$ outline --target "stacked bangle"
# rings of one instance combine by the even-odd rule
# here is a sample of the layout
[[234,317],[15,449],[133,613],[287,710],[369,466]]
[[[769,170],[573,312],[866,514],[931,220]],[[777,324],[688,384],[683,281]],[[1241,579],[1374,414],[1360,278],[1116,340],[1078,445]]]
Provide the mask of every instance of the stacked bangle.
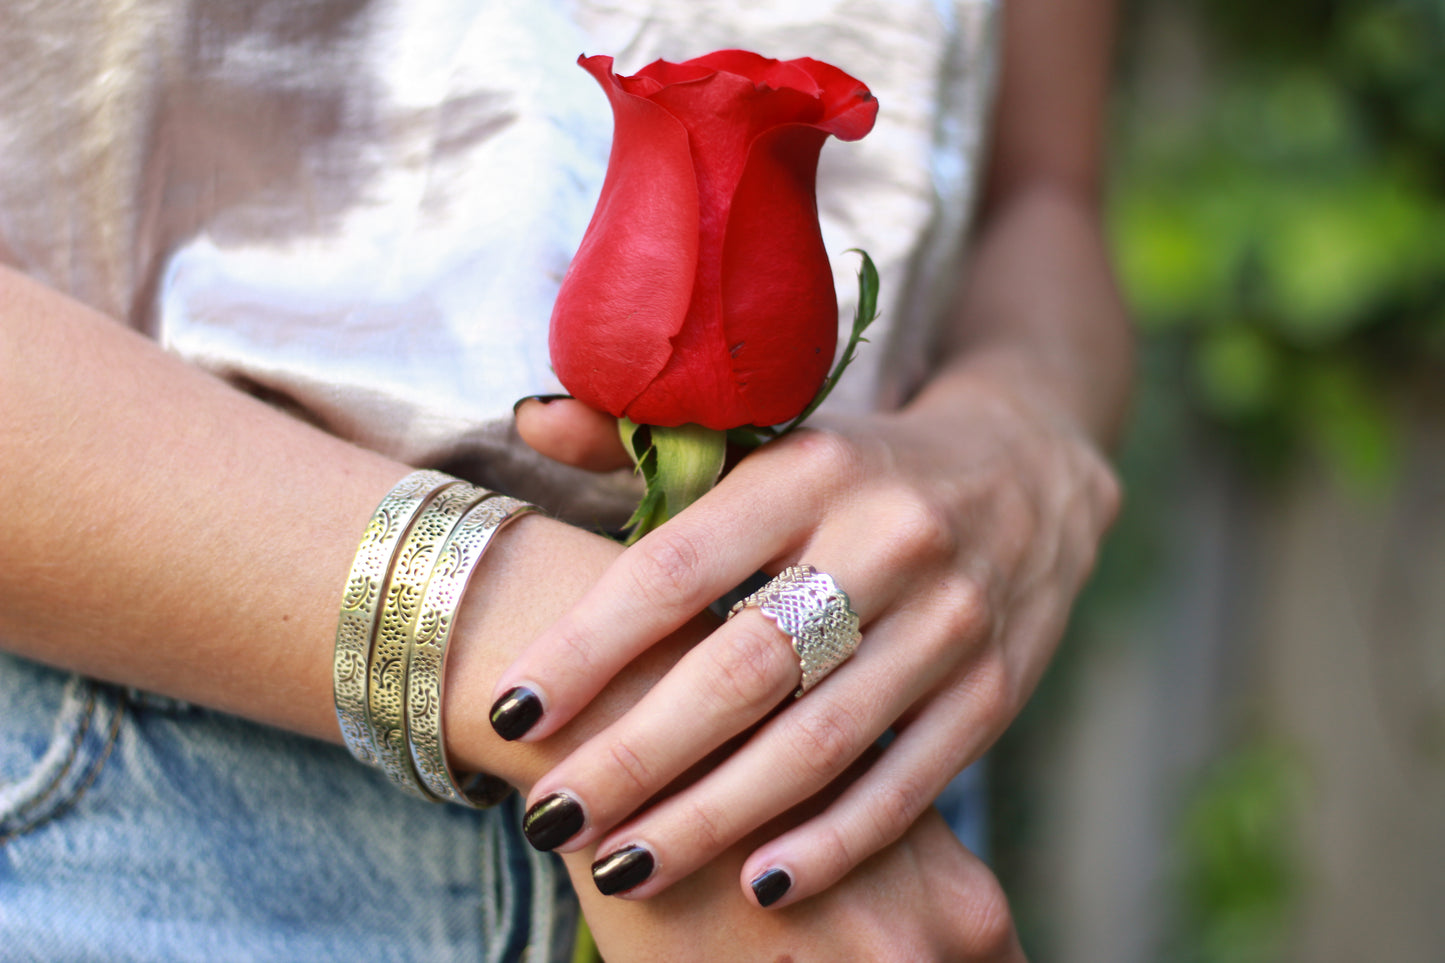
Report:
[[405,713],[408,667],[406,660],[407,643],[441,543],[467,508],[486,493],[462,482],[442,488],[423,509],[394,555],[370,655],[367,684],[366,724],[378,765],[398,787],[415,795],[426,795],[411,765],[406,744]]
[[450,633],[466,584],[495,532],[516,516],[535,509],[532,505],[481,489],[439,472],[422,470],[408,475],[382,500],[364,533],[343,594],[335,646],[333,680],[337,716],[346,745],[357,759],[382,769],[395,784],[411,794],[433,801],[452,801],[475,807],[494,804],[506,795],[506,784],[486,774],[475,774],[459,784],[445,758],[441,716],[442,675]]
[[459,784],[446,759],[441,710],[448,644],[460,601],[475,568],[495,534],[512,519],[535,509],[531,505],[499,494],[473,505],[451,532],[441,550],[409,641],[407,720],[411,761],[427,792],[440,799],[480,807],[496,804],[496,785],[473,779]]
[[347,748],[360,761],[374,766],[377,761],[365,720],[368,668],[379,606],[396,548],[425,504],[440,488],[457,481],[441,472],[417,471],[402,479],[381,502],[365,530],[343,592],[335,644],[333,682],[335,704],[340,729]]

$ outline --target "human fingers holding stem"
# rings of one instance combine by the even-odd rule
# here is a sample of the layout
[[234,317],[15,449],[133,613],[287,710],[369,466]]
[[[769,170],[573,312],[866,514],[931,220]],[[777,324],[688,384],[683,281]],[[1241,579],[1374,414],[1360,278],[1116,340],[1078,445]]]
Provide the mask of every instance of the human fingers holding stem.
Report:
[[[722,844],[823,785],[891,726],[899,735],[828,807],[756,848],[743,863],[739,883],[748,898],[780,907],[826,888],[925,811],[939,789],[1013,718],[1044,669],[1119,501],[1118,487],[1099,447],[1118,434],[1129,395],[1132,343],[1100,228],[1101,138],[1113,13],[1108,2],[1019,0],[1004,19],[997,117],[960,299],[932,378],[903,412],[831,422],[830,432],[800,432],[747,456],[713,491],[619,557],[592,590],[501,676],[502,730],[532,740],[556,731],[612,673],[664,632],[760,568],[771,574],[800,561],[834,577],[861,618],[863,641],[856,655],[800,700],[788,701],[800,675],[784,635],[752,609],[704,640],[636,706],[543,777],[529,797],[533,835],[551,823],[556,846],[596,840],[608,888],[638,896],[657,893]],[[690,764],[747,731],[750,737],[704,777],[637,814]],[[554,416],[528,404],[519,411],[518,430],[541,452],[558,456]],[[601,433],[593,451],[617,448]]]
[[[501,676],[494,725],[509,738],[542,739],[564,725],[614,673],[652,643],[754,573],[805,563],[834,578],[861,620],[864,641],[854,657],[799,700],[800,663],[786,635],[755,608],[748,608],[691,651],[634,709],[539,780],[529,798],[528,835],[540,847],[570,849],[596,843],[600,857],[594,877],[602,891],[644,898],[664,889],[749,832],[823,789],[891,727],[898,736],[861,778],[821,813],[757,849],[744,865],[741,883],[760,904],[781,906],[819,891],[905,831],[957,772],[983,752],[1014,715],[1043,668],[1113,509],[1112,480],[1099,457],[1080,438],[1050,437],[1025,416],[1004,417],[993,399],[966,417],[926,405],[902,414],[838,422],[833,430],[801,432],[747,456],[713,491],[623,554],[586,596]],[[700,780],[644,810],[645,804],[720,746],[757,727],[742,745]]]

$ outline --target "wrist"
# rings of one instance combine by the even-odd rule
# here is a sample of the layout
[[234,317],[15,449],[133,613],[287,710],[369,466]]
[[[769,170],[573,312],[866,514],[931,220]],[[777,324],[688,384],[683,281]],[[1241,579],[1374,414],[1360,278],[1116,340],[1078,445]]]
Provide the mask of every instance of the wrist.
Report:
[[516,520],[496,538],[478,565],[461,601],[445,674],[442,709],[449,757],[457,770],[491,772],[526,791],[543,770],[544,750],[533,744],[504,741],[493,730],[489,720],[493,683],[515,655],[590,584],[620,549],[605,540],[545,517],[531,516]]
[[954,359],[905,409],[905,415],[958,419],[964,412],[991,411],[1002,417],[1002,422],[1049,426],[1059,433],[1072,436],[1102,453],[1116,436],[1122,414],[1101,410],[1088,391],[1076,384],[1079,378],[1013,345],[979,346]]
[[499,776],[526,793],[534,782],[580,744],[630,707],[707,629],[706,620],[700,618],[654,646],[625,670],[571,723],[542,742],[504,741],[492,728],[489,717],[495,681],[529,643],[570,608],[623,550],[619,543],[543,516],[526,516],[511,524],[495,541],[481,561],[462,600],[447,668],[442,708],[449,754],[454,766],[463,771],[485,771]]

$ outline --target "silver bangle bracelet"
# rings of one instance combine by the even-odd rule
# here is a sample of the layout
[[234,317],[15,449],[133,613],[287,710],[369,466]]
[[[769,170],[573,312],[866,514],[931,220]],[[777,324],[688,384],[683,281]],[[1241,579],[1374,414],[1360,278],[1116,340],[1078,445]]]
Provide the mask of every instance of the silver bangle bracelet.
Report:
[[412,763],[427,791],[436,798],[478,808],[498,804],[511,789],[504,781],[486,774],[477,774],[459,782],[447,761],[441,711],[443,703],[445,668],[451,634],[463,594],[477,566],[496,533],[515,518],[538,509],[534,506],[510,497],[498,495],[473,505],[452,530],[439,553],[408,642],[407,725]]
[[366,722],[378,765],[398,787],[413,795],[430,798],[414,769],[408,747],[405,709],[408,670],[408,644],[444,541],[468,509],[492,493],[461,482],[444,488],[424,507],[394,555],[368,663]]
[[441,489],[459,480],[438,471],[417,471],[406,476],[384,497],[369,522],[362,537],[343,592],[334,649],[333,670],[333,693],[340,730],[348,750],[360,761],[376,766],[377,760],[366,722],[368,664],[379,608],[395,550],[426,503]]

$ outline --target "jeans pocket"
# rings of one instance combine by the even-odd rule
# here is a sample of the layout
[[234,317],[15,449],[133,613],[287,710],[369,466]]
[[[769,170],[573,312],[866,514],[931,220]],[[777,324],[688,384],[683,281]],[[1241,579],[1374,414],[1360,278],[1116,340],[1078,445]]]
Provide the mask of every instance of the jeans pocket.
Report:
[[125,702],[119,691],[76,675],[68,675],[9,656],[0,656],[0,689],[7,707],[0,721],[0,845],[30,831],[65,812],[81,798],[100,773],[118,738]]

